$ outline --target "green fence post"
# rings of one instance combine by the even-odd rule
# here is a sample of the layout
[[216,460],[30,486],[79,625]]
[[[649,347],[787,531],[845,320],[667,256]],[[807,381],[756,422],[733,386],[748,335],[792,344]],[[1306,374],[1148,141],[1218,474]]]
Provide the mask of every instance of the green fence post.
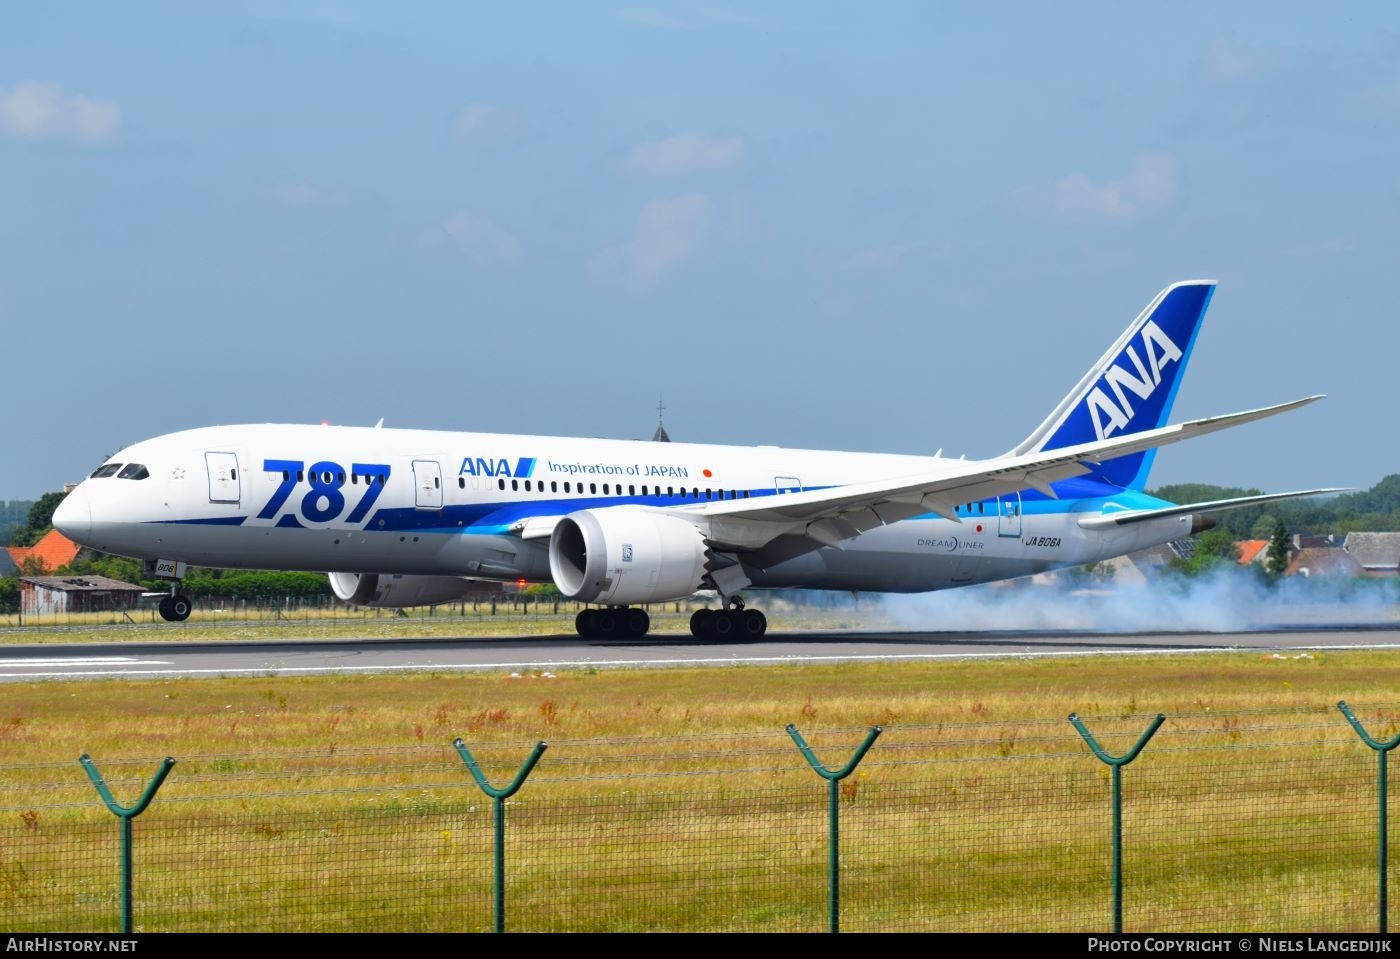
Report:
[[85,753],[78,758],[102,799],[111,812],[119,818],[122,863],[121,914],[122,932],[129,935],[132,931],[132,843],[131,820],[145,811],[176,761],[167,756],[137,803],[129,808],[123,807],[117,803],[89,755]]
[[1387,896],[1388,824],[1387,807],[1388,803],[1387,754],[1400,743],[1400,733],[1385,743],[1379,742],[1369,735],[1344,701],[1338,701],[1338,707],[1364,742],[1377,753],[1379,770],[1378,775],[1379,808],[1378,819],[1379,905],[1379,933],[1387,933],[1388,913]]
[[1112,872],[1114,933],[1122,933],[1121,905],[1122,895],[1121,866],[1122,862],[1121,817],[1121,769],[1135,759],[1166,718],[1163,714],[1158,714],[1129,752],[1121,757],[1114,757],[1105,752],[1094,739],[1077,715],[1072,713],[1068,718],[1097,757],[1112,768]]
[[871,727],[866,738],[848,763],[839,770],[830,770],[823,766],[793,724],[788,724],[786,730],[813,769],[829,782],[829,896],[830,932],[839,932],[839,847],[838,782],[850,775],[883,730],[878,726]]
[[546,741],[539,741],[511,784],[503,789],[496,789],[487,781],[461,738],[456,738],[453,744],[480,788],[495,801],[495,880],[495,932],[504,932],[504,800],[511,797],[519,790],[547,747]]

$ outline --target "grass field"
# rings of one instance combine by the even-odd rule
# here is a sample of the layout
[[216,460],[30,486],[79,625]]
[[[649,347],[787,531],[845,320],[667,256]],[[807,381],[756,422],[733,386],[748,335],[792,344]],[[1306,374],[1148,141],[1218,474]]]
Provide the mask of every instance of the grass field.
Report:
[[[1344,698],[1378,739],[1400,729],[1400,654],[1378,651],[844,665],[306,677],[5,684],[0,721],[0,902],[14,929],[113,929],[116,827],[75,760],[91,753],[119,801],[132,802],[167,754],[178,763],[135,833],[145,844],[138,907],[143,929],[482,930],[491,928],[490,808],[450,744],[460,735],[493,784],[505,786],[538,741],[549,746],[510,808],[512,928],[535,930],[823,930],[826,923],[826,786],[805,763],[785,728],[791,722],[829,768],[840,767],[874,725],[882,732],[856,773],[842,783],[843,930],[1104,930],[1107,916],[1108,775],[1066,719],[1077,712],[1109,753],[1127,751],[1159,712],[1168,721],[1127,770],[1129,930],[1363,930],[1375,928],[1375,760],[1336,708]],[[541,632],[564,631],[540,616]]]
[[789,721],[835,728],[959,721],[1063,721],[1067,713],[1113,717],[1212,712],[1223,715],[1278,710],[1331,710],[1344,697],[1358,707],[1400,700],[1400,654],[1384,651],[1340,651],[1287,655],[1256,651],[1195,657],[1180,655],[922,663],[620,670],[568,670],[548,674],[460,673],[220,679],[7,683],[0,720],[7,762],[39,762],[85,751],[127,757],[208,750],[211,745],[316,751],[331,746],[374,746],[421,741],[420,731],[431,730],[440,741],[489,728],[492,739],[532,742],[541,736],[596,739],[782,730]]

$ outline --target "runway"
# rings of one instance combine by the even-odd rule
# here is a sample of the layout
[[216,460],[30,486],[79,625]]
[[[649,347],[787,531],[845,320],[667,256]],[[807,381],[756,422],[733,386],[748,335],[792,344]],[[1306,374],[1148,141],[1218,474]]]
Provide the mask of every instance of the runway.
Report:
[[298,675],[322,675],[407,672],[544,671],[686,667],[722,667],[832,663],[1159,654],[1206,655],[1250,650],[1291,656],[1350,649],[1400,649],[1400,624],[1369,626],[1338,625],[1223,633],[1196,632],[1108,633],[1085,631],[822,631],[773,633],[756,643],[700,643],[683,634],[657,635],[634,641],[583,640],[574,635],[485,638],[115,643],[58,646],[50,644],[0,646],[0,682]]

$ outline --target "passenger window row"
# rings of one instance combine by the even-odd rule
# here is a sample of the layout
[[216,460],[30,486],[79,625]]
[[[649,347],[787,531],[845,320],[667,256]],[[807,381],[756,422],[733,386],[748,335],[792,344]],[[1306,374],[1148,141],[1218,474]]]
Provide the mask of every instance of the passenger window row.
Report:
[[[750,498],[750,490],[719,490],[668,486],[664,490],[659,486],[627,484],[624,490],[624,484],[603,483],[600,490],[599,484],[567,481],[555,481],[510,479],[508,487],[512,491],[522,491],[555,494],[561,493],[579,495],[654,496],[713,501],[743,499]],[[508,488],[506,478],[497,478],[498,489],[504,492]],[[466,489],[465,477],[458,476],[459,488]]]
[[[314,473],[311,476],[311,481],[314,485],[319,477],[322,485],[343,485],[347,476],[343,471],[333,474],[327,470],[318,474]],[[349,476],[352,485],[357,485],[362,479],[366,486],[376,482],[380,485],[384,485],[387,477],[383,474],[373,475],[364,475],[352,472]],[[296,482],[305,482],[305,470],[297,470],[296,475]],[[281,474],[284,482],[288,482],[292,479],[290,471],[283,470]]]

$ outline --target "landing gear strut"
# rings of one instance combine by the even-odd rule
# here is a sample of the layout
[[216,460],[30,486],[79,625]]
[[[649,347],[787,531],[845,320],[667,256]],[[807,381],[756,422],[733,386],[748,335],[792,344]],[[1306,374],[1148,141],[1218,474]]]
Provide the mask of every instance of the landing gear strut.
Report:
[[649,615],[643,608],[623,607],[586,608],[577,614],[575,622],[576,631],[582,638],[641,638],[649,631],[650,623]]
[[734,597],[728,600],[732,608],[715,610],[703,609],[693,612],[690,623],[690,629],[695,639],[737,639],[758,640],[766,634],[767,622],[765,615],[757,609],[746,609],[741,598]]

